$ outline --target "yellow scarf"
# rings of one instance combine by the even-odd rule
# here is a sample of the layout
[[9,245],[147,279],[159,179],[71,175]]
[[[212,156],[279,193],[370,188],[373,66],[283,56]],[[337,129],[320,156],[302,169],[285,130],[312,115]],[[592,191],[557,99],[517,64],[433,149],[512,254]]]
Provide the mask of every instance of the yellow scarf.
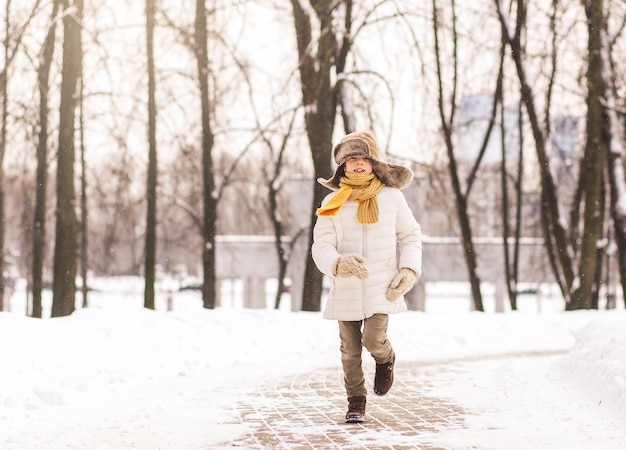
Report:
[[345,202],[349,199],[358,202],[357,219],[360,224],[373,224],[378,222],[379,214],[377,195],[382,189],[384,185],[376,176],[374,173],[369,174],[355,173],[347,173],[340,179],[339,186],[340,188],[326,204],[318,209],[316,213],[319,216],[334,216],[338,214]]

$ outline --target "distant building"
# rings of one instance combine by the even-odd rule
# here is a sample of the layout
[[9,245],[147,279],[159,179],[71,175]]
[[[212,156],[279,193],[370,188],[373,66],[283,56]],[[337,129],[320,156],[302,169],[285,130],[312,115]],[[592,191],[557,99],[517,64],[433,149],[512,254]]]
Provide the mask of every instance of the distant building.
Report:
[[[502,137],[501,115],[499,110],[469,197],[469,212],[474,237],[488,237],[501,236],[503,232],[502,215],[502,148],[504,144],[507,172],[510,226],[514,223],[516,186],[520,148],[519,108],[515,105],[504,108],[504,141]],[[458,223],[446,159],[446,166],[438,167],[416,168],[416,193],[411,196],[419,217],[425,233],[432,236],[458,236]],[[468,175],[476,163],[488,129],[493,106],[493,96],[489,94],[478,94],[464,97],[461,101],[459,113],[459,123],[455,153],[462,185],[465,190]],[[554,122],[551,164],[554,168],[561,198],[570,198],[574,191],[575,172],[580,140],[577,117],[558,117]],[[528,136],[524,145],[524,182],[522,186],[522,235],[528,237],[542,237],[540,211],[540,188],[538,184],[538,168],[532,139]]]
[[[476,161],[483,143],[491,119],[493,106],[493,96],[489,94],[479,94],[466,96],[461,99],[458,134],[458,148],[457,157],[458,161],[472,164]],[[517,108],[505,107],[504,112],[504,123],[506,159],[509,163],[517,162],[519,151],[519,113]],[[495,116],[495,122],[490,135],[482,163],[487,165],[497,163],[502,160],[502,135],[501,116],[499,106]]]

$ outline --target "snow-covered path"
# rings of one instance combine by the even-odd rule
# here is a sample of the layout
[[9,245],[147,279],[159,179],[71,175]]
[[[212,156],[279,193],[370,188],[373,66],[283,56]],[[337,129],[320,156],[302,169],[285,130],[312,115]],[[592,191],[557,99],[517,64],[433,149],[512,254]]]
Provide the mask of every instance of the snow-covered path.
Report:
[[363,425],[345,425],[342,420],[345,409],[345,399],[337,386],[342,378],[337,368],[304,373],[265,384],[236,406],[242,422],[252,426],[244,437],[227,442],[231,446],[247,448],[340,448],[491,449],[626,449],[626,435],[621,424],[621,417],[614,405],[603,405],[586,390],[568,382],[566,357],[562,355],[518,355],[443,363],[406,362],[398,365],[396,382],[391,392],[385,397],[368,396],[368,419]]
[[[323,320],[320,313],[294,313],[286,311],[229,309],[203,310],[193,298],[177,301],[175,312],[142,310],[140,296],[109,295],[66,318],[37,320],[14,313],[0,313],[0,448],[9,450],[54,449],[217,449],[235,445],[241,448],[290,448],[297,438],[304,448],[366,448],[525,449],[626,449],[626,432],[621,419],[626,411],[626,312],[622,309],[614,311],[484,313],[466,312],[405,313],[391,318],[389,335],[398,356],[396,383],[387,397],[368,397],[368,421],[362,425],[344,425],[345,401],[341,376],[336,322]],[[375,363],[365,354],[365,368],[371,380]]]

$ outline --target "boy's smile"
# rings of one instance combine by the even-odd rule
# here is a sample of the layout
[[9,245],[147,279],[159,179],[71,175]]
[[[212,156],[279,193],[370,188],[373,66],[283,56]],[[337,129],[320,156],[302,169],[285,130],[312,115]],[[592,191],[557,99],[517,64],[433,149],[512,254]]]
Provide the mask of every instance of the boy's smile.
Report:
[[362,157],[351,157],[346,160],[345,167],[345,171],[348,172],[367,174],[372,173],[372,165],[370,160],[366,158]]

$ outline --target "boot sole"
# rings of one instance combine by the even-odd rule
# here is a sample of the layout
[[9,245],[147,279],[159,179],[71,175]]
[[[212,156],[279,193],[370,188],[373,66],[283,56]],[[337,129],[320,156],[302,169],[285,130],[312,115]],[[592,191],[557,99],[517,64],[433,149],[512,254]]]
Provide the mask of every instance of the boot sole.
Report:
[[345,423],[363,423],[365,419],[363,418],[365,417],[355,417],[353,418],[346,418]]

